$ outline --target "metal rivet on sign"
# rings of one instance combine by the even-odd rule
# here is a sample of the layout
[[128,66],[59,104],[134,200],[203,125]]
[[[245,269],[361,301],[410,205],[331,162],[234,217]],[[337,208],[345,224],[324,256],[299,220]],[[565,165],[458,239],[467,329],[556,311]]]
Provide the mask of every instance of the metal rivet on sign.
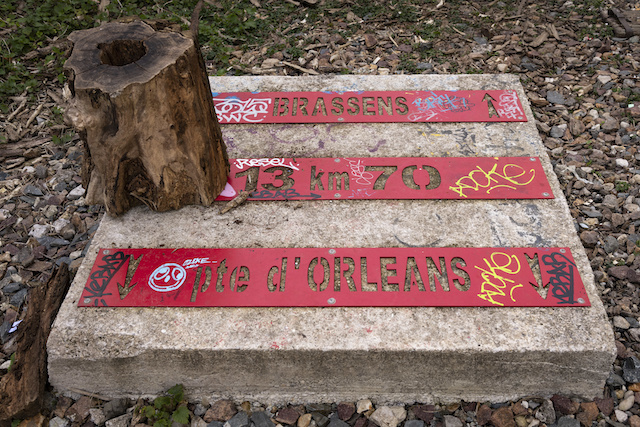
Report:
[[331,254],[335,254],[336,252],[336,250],[334,249],[329,249],[329,253]]
[[336,162],[336,163],[341,161],[339,160],[341,159],[337,158],[333,160]]
[[583,304],[585,301],[583,298],[578,298],[578,303]]
[[91,299],[87,298],[85,298],[83,302],[86,304],[89,304],[91,301]]
[[548,197],[551,195],[547,192],[543,192],[542,194],[544,197]]
[[334,304],[336,303],[336,299],[334,298],[330,298],[327,300],[328,304]]
[[340,117],[339,119],[338,117],[338,121],[344,121],[344,118]]
[[518,120],[523,120],[524,119],[523,116],[518,116]]
[[108,250],[104,250],[103,253],[105,255],[109,255],[110,253],[110,251]]
[[536,161],[536,158],[534,157],[530,157],[530,161],[533,161],[531,162]]
[[561,254],[562,253],[565,253],[567,251],[564,249],[560,249]]
[[340,193],[336,193],[334,196],[338,198],[341,197]]

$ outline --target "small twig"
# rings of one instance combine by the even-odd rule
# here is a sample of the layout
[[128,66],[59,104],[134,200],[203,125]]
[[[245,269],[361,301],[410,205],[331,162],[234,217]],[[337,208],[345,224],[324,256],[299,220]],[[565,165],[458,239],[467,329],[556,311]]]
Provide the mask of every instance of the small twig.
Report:
[[[454,26],[450,26],[452,29],[461,35],[467,37],[467,34],[459,30]],[[474,41],[466,38],[464,39],[469,42],[473,42]]]
[[7,121],[11,121],[25,106],[27,101],[27,97],[23,98],[21,102],[14,112],[13,112],[7,117]]
[[41,103],[31,115],[28,120],[25,126],[25,128],[28,128],[33,121],[35,120],[38,115],[42,110],[44,106],[44,103]]
[[86,396],[91,397],[104,401],[109,401],[110,399],[108,397],[93,393],[79,389],[75,388],[69,388],[67,389],[73,393],[74,393]]
[[289,32],[300,27],[300,25],[296,23],[291,25],[287,28],[283,30],[281,34],[284,35],[285,35]]
[[284,61],[281,63],[302,72],[308,73],[312,75],[319,75],[319,73],[314,70],[305,68],[302,67],[292,63]]
[[300,3],[294,0],[284,0],[287,2],[292,4],[296,6],[300,6]]
[[517,15],[522,15],[522,12],[525,5],[527,1],[528,0],[521,0],[518,7],[516,14]]
[[219,214],[224,214],[233,209],[239,206],[245,202],[251,193],[245,190],[241,190],[239,194],[233,199],[228,202],[219,212]]
[[388,36],[389,38],[393,43],[396,47],[400,47],[399,46],[396,42],[391,35],[390,33]]

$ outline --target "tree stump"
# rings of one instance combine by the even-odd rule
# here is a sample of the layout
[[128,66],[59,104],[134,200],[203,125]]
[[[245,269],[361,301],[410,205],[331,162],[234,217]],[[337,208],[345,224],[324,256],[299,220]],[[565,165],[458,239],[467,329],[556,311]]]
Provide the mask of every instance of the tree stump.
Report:
[[65,114],[77,129],[85,143],[85,155],[83,167],[83,183],[87,191],[86,200],[92,204],[104,204],[109,215],[121,215],[135,205],[144,204],[153,210],[167,211],[191,204],[210,205],[224,188],[229,170],[227,154],[214,108],[211,91],[203,60],[196,41],[192,37],[173,31],[157,31],[145,23],[137,21],[130,23],[107,23],[92,29],[73,32],[68,38],[74,43],[72,54],[64,66],[69,73],[72,98]]

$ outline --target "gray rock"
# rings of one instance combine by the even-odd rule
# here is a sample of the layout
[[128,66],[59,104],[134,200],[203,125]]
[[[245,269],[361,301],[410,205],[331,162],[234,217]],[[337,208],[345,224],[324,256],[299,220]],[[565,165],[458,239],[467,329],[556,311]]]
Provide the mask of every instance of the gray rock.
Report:
[[433,65],[430,63],[422,62],[418,62],[416,66],[417,69],[421,70],[425,70],[429,71],[433,69]]
[[41,164],[37,164],[35,167],[35,174],[38,179],[45,179],[48,175],[48,171],[47,167]]
[[632,394],[625,398],[619,403],[618,408],[618,409],[622,411],[626,411],[630,410],[633,406],[635,402],[635,397],[633,393]]
[[58,212],[58,208],[55,206],[51,205],[47,205],[43,210],[44,215],[47,219],[51,220],[57,216]]
[[103,407],[104,416],[108,420],[124,414],[128,408],[129,404],[128,399],[120,398],[122,399],[114,399],[105,403]]
[[521,63],[521,67],[527,70],[528,71],[534,71],[538,69],[539,68],[538,65],[535,64],[531,62],[531,60],[527,57],[523,57]]
[[630,327],[631,328],[640,328],[640,322],[635,317],[627,316],[626,315],[625,320],[629,323]]
[[106,421],[105,424],[106,427],[128,427],[132,417],[132,414],[124,414]]
[[601,125],[601,129],[605,132],[617,131],[619,128],[619,124],[617,120],[611,117],[609,117],[605,119],[605,123]]
[[0,343],[4,344],[9,341],[11,335],[9,332],[13,326],[13,322],[6,321],[1,324],[0,325]]
[[623,374],[622,376],[625,381],[629,383],[636,383],[640,382],[640,361],[634,356],[626,358],[623,364]]
[[2,292],[6,294],[11,294],[15,293],[19,291],[23,288],[23,285],[19,283],[14,282],[10,282],[12,283],[9,283],[5,286],[1,288]]
[[458,418],[454,416],[450,415],[445,415],[444,418],[444,426],[447,427],[463,427],[463,422]]
[[59,218],[55,221],[54,221],[52,225],[56,233],[60,233],[63,228],[69,224],[70,224],[70,220],[63,218]]
[[624,411],[617,409],[614,412],[617,420],[622,423],[626,422],[628,420],[628,416]]
[[370,417],[370,420],[377,424],[378,426],[383,427],[397,427],[399,423],[403,421],[406,417],[406,412],[403,407],[396,407],[382,406],[377,408]]
[[197,403],[195,407],[193,412],[195,416],[201,417],[206,413],[207,409],[207,407],[206,407],[200,403]]
[[626,330],[629,329],[630,325],[629,323],[624,317],[620,316],[615,316],[613,319],[613,325],[617,328]]
[[70,243],[69,241],[64,239],[51,237],[52,236],[43,236],[45,237],[37,238],[37,239],[40,244],[45,246],[48,250],[52,247],[59,247],[69,245]]
[[615,162],[618,167],[624,168],[628,168],[629,166],[629,162],[625,159],[617,158],[615,161]]
[[56,416],[49,421],[49,427],[67,427],[70,425],[70,421]]
[[18,264],[22,265],[23,267],[27,267],[33,263],[35,259],[32,249],[28,246],[24,246],[16,255],[12,257],[12,262]]
[[600,212],[596,210],[590,209],[588,210],[584,210],[583,213],[590,218],[600,218],[603,216],[601,212]]
[[555,423],[556,419],[556,415],[555,410],[552,401],[546,398],[538,409],[535,414],[535,418],[546,424],[551,424]]
[[98,426],[104,425],[106,418],[104,412],[101,408],[90,408],[89,410],[90,418],[91,422]]
[[207,423],[199,416],[195,416],[191,417],[190,427],[207,427]]
[[604,248],[605,252],[610,254],[614,252],[619,248],[619,244],[616,238],[610,235],[605,238],[604,244]]
[[550,136],[554,138],[561,138],[564,136],[566,129],[567,125],[563,125],[557,126],[552,126],[550,130]]
[[247,427],[249,424],[249,417],[247,413],[243,411],[239,412],[226,422],[224,423],[224,427]]
[[597,77],[597,81],[603,85],[610,82],[612,79],[610,76],[606,75],[600,75]]
[[86,190],[80,185],[71,190],[67,195],[68,200],[77,200],[81,198],[85,194]]
[[404,427],[425,427],[425,425],[424,421],[417,419],[415,420],[411,420],[407,421],[404,423]]
[[616,196],[611,194],[607,194],[604,198],[602,204],[613,211],[617,209],[619,205],[618,204],[617,198]]
[[318,427],[326,427],[329,423],[330,422],[329,418],[319,412],[316,411],[311,413],[313,419]]
[[332,412],[333,412],[331,404],[322,403],[316,404],[309,404],[305,406],[307,412],[318,412],[324,415],[328,415]]
[[328,427],[351,427],[346,422],[342,421],[339,417],[336,416],[331,418]]
[[[264,411],[258,411],[253,413],[251,417],[251,421],[255,424],[255,427],[275,427],[274,423],[271,420],[269,415]],[[329,420],[325,417],[327,421],[323,427],[327,425]]]
[[40,197],[44,196],[44,193],[37,187],[33,185],[28,185],[24,188],[23,192],[25,195],[30,196]]
[[28,234],[33,237],[37,239],[38,239],[42,238],[46,236],[50,228],[50,225],[34,224],[31,228]]
[[548,91],[546,97],[547,101],[551,102],[550,103],[563,105],[567,102],[566,101],[562,94],[556,91]]
[[618,375],[613,372],[612,371],[606,381],[606,384],[612,387],[620,387],[624,385],[625,385],[625,381],[622,377]]
[[28,293],[28,289],[24,288],[26,289],[22,289],[11,296],[10,300],[10,304],[15,307],[21,307],[24,302],[26,298]]
[[207,423],[207,427],[223,427],[224,424],[222,422],[214,420],[215,421],[211,421],[208,425]]
[[564,416],[559,419],[557,423],[557,427],[580,427],[580,422],[576,419],[572,417],[566,416]]

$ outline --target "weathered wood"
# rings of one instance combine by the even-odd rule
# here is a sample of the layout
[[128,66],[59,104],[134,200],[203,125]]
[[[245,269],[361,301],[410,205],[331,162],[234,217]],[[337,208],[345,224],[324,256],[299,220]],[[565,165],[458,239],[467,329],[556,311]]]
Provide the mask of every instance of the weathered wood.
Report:
[[0,381],[0,427],[10,425],[12,419],[23,419],[37,414],[40,410],[48,377],[47,372],[47,360],[46,343],[54,320],[70,285],[70,278],[67,264],[62,264],[46,285],[34,289],[30,292],[27,313],[24,321],[19,325],[16,335],[17,348],[15,354],[15,361],[10,370]]
[[227,154],[215,113],[208,79],[199,49],[191,36],[171,31],[156,31],[144,22],[108,23],[93,29],[74,32],[68,37],[74,44],[72,55],[64,66],[69,72],[73,98],[65,113],[85,141],[86,152],[83,177],[88,203],[103,203],[110,215],[117,216],[142,203],[154,210],[165,211],[191,204],[210,205],[224,188],[229,170]]

